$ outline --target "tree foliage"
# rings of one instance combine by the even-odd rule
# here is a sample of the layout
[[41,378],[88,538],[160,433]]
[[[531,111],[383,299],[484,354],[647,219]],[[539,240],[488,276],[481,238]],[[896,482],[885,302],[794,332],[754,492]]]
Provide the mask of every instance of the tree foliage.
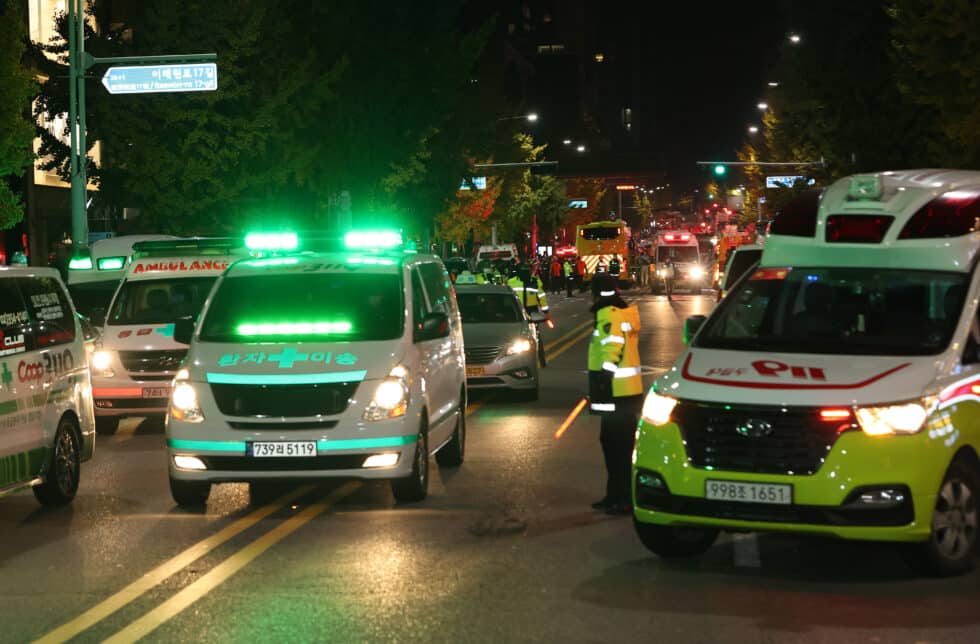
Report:
[[25,47],[24,38],[23,19],[14,0],[0,0],[0,89],[0,180],[0,231],[10,227],[23,219],[23,206],[18,196],[11,188],[8,182],[9,178],[19,175],[30,166],[33,159],[32,141],[33,131],[28,115],[27,107],[35,91],[35,84],[29,70],[23,63]]

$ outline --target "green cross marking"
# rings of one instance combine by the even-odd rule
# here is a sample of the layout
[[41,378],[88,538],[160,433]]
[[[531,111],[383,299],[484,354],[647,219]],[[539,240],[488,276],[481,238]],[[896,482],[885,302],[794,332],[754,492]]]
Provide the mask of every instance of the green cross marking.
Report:
[[175,323],[172,323],[157,329],[156,328],[155,333],[160,334],[166,337],[171,337],[174,335]]
[[4,385],[9,385],[12,381],[12,374],[9,370],[6,362],[4,362],[2,366],[2,375],[0,375],[0,379]]
[[279,368],[292,368],[295,361],[304,361],[308,360],[308,354],[302,353],[298,353],[294,347],[287,347],[279,354],[270,355],[268,360],[279,362]]

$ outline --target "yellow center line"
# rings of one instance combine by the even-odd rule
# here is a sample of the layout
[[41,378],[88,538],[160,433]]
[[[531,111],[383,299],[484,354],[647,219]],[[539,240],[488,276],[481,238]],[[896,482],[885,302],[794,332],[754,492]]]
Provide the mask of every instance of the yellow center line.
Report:
[[58,643],[67,641],[124,607],[187,566],[224,543],[313,489],[312,484],[299,487],[245,516],[213,535],[193,545],[72,620],[57,628],[38,639],[36,643]]
[[546,351],[564,342],[567,338],[580,331],[587,326],[591,326],[594,321],[590,319],[572,329],[555,340],[545,344],[545,349]]
[[325,511],[342,498],[350,494],[361,485],[357,482],[348,482],[332,492],[320,501],[309,506],[252,542],[216,566],[206,574],[157,607],[136,620],[104,642],[113,644],[138,641],[206,595],[254,560],[271,547]]
[[591,321],[589,324],[589,328],[579,335],[573,338],[557,349],[546,356],[549,362],[553,360],[560,355],[582,340],[588,337],[592,334]]

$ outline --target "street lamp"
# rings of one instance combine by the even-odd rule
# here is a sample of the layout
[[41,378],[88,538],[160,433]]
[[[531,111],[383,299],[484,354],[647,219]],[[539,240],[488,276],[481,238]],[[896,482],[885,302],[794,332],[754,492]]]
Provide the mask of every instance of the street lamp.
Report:
[[770,105],[766,102],[760,102],[758,103],[757,104],[757,108],[762,111],[764,111],[768,109]]
[[498,118],[497,121],[518,120],[525,120],[532,123],[536,122],[540,116],[535,112],[531,112],[526,114]]
[[801,36],[797,33],[790,33],[788,36],[789,41],[793,44],[795,45],[800,43],[802,39],[801,40]]
[[752,125],[748,127],[748,131],[750,134],[754,134],[758,133],[759,129],[757,125]]
[[771,81],[767,83],[768,86],[772,88],[775,88],[779,86],[779,82]]
[[571,139],[565,139],[562,141],[563,145],[571,145],[572,141]]
[[586,146],[581,144],[577,146],[576,149],[579,153],[584,153],[586,150]]

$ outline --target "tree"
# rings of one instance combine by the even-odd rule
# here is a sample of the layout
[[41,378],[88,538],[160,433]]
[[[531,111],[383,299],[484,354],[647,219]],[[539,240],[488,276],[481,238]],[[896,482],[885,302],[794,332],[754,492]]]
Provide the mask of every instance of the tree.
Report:
[[[549,232],[554,233],[568,212],[568,201],[564,182],[553,176],[533,174],[529,168],[503,175],[504,180],[501,197],[495,216],[501,236],[506,239],[523,240],[535,221]],[[520,150],[522,162],[534,162],[543,160],[546,145],[535,145],[532,135],[520,133],[513,137]]]
[[0,230],[7,229],[23,219],[23,207],[18,195],[11,189],[8,179],[19,175],[31,165],[33,158],[32,143],[33,129],[28,118],[28,106],[35,91],[35,84],[28,68],[23,65],[23,58],[25,49],[24,40],[23,18],[18,9],[18,3],[8,0],[0,0],[0,88],[4,88],[0,95]]
[[941,135],[931,140],[932,150],[941,164],[947,167],[980,167],[980,104],[976,101],[980,91],[980,13],[971,0],[948,0],[938,3],[915,0],[894,0],[889,12],[894,21],[893,44],[902,94],[916,104],[927,108],[936,115]]
[[446,209],[435,217],[437,239],[455,244],[462,247],[473,240],[489,239],[491,232],[490,218],[494,211],[494,207],[501,191],[502,183],[499,178],[489,177],[485,189],[480,190],[473,186],[468,190],[459,190],[453,198],[449,200]]

